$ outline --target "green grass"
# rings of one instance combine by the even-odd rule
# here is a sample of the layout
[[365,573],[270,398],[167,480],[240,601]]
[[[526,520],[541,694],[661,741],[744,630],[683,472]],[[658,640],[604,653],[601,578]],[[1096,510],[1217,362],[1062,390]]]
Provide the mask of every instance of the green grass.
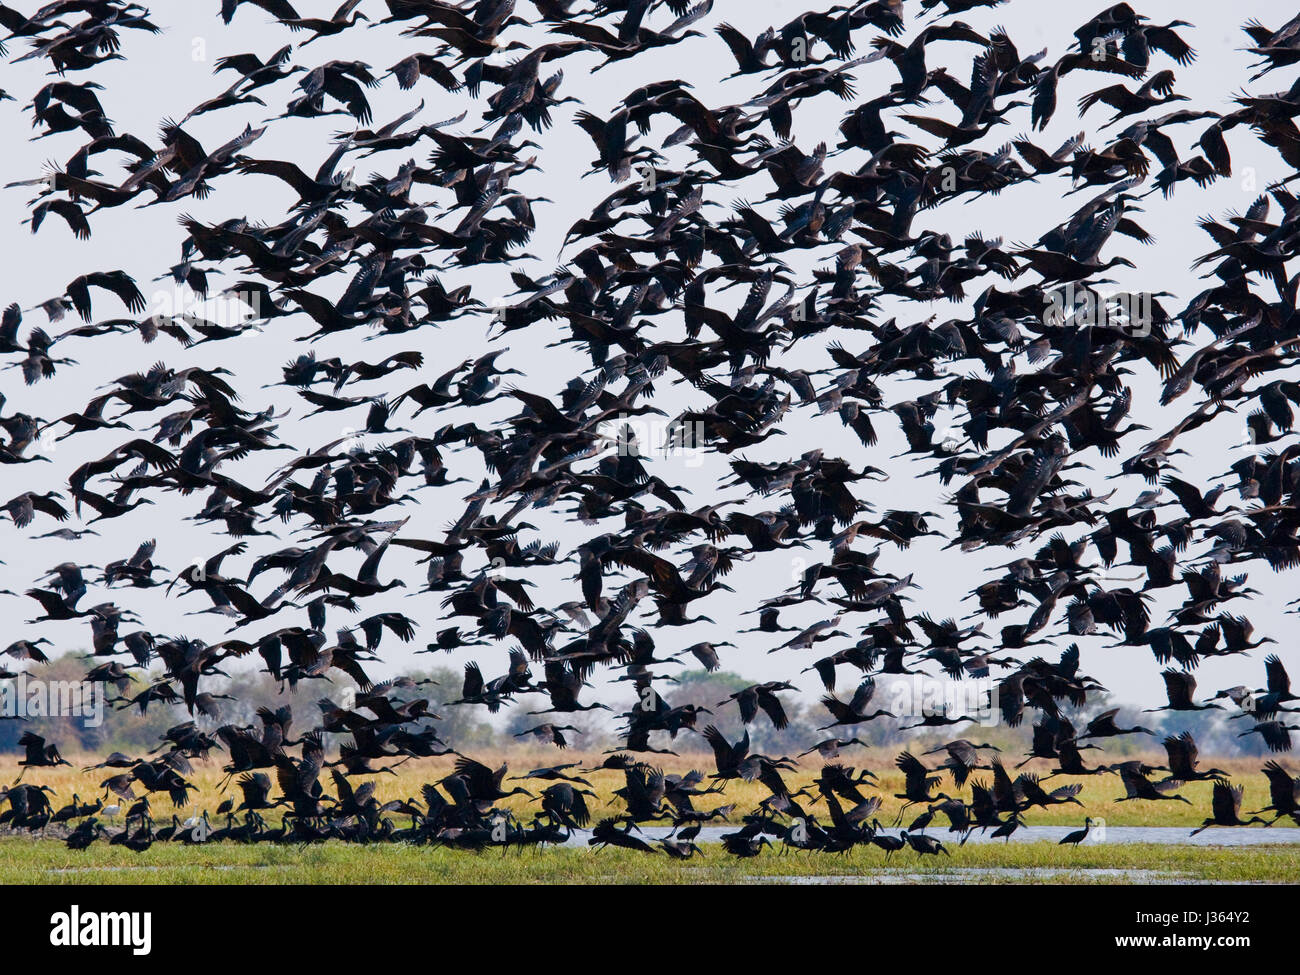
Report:
[[759,857],[740,860],[725,855],[717,845],[705,845],[705,855],[687,862],[618,850],[554,849],[480,853],[393,845],[361,847],[332,842],[305,848],[223,845],[204,848],[158,845],[140,854],[99,844],[83,852],[68,851],[60,842],[22,837],[0,839],[0,884],[346,884],[709,883],[788,882],[815,877],[831,882],[1015,882],[1092,883],[1295,882],[1300,876],[1300,848],[1284,845],[1244,848],[1101,844],[1072,849],[1045,842],[954,846],[952,857],[921,857],[904,850],[888,859],[876,848],[856,849],[846,856],[766,849]]

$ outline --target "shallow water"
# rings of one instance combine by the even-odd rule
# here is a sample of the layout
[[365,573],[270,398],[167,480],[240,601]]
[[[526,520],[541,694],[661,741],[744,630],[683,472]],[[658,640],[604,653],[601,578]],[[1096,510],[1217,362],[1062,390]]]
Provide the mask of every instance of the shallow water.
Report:
[[[942,872],[920,873],[903,870],[886,870],[868,874],[787,876],[756,876],[741,878],[744,882],[806,886],[831,885],[947,884],[975,884],[999,881],[1040,882],[1067,878],[1072,881],[1121,882],[1139,884],[1170,885],[1183,882],[1186,875],[1173,872],[1135,869],[1127,870],[1104,868],[1078,869],[1028,868],[986,868],[956,868]],[[1207,883],[1198,879],[1197,884]]]
[[[1149,843],[1163,845],[1243,847],[1268,844],[1300,844],[1300,828],[1288,827],[1209,828],[1195,836],[1190,836],[1191,827],[1130,827],[1108,826],[1103,833],[1095,828],[1084,845]],[[1011,843],[1043,841],[1057,842],[1069,833],[1081,828],[1081,824],[1074,826],[1030,826],[1016,831],[1010,839]],[[705,826],[696,842],[719,843],[723,834],[738,831],[736,826]],[[667,837],[672,830],[661,826],[645,826],[632,834],[648,841]],[[958,834],[948,832],[946,827],[931,827],[925,832],[954,847],[960,842]],[[976,831],[967,839],[967,844],[1007,841],[990,839],[984,832]],[[589,833],[576,832],[565,846],[586,846]],[[897,834],[898,830],[883,830],[888,834]]]

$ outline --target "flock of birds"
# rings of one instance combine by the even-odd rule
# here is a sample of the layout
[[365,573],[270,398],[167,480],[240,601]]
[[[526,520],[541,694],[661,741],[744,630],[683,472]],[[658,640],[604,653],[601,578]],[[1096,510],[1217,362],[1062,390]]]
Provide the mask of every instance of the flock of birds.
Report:
[[[1033,647],[1109,632],[1138,666],[1148,649],[1163,670],[1169,712],[1223,709],[1277,753],[1290,751],[1296,700],[1281,659],[1267,657],[1265,684],[1197,696],[1196,665],[1272,643],[1224,604],[1254,595],[1238,564],[1300,565],[1300,443],[1295,436],[1298,279],[1285,268],[1300,244],[1300,201],[1281,178],[1239,214],[1201,219],[1207,287],[1178,310],[1170,296],[1105,291],[1115,235],[1147,243],[1142,203],[1232,175],[1229,139],[1255,138],[1300,173],[1300,89],[1236,96],[1228,113],[1177,106],[1175,70],[1195,61],[1185,22],[1157,25],[1123,2],[1086,20],[1060,55],[1021,53],[1003,28],[981,34],[957,16],[1004,0],[851,0],[750,36],[713,18],[718,0],[347,0],[331,17],[301,17],[289,0],[221,0],[222,20],[269,13],[291,39],[276,51],[222,56],[215,71],[229,86],[153,136],[114,129],[109,91],[90,79],[133,38],[161,31],[138,2],[57,0],[28,15],[0,4],[1,53],[48,62],[52,79],[24,104],[38,133],[81,143],[64,163],[28,180],[31,231],[90,237],[101,210],[226,196],[254,175],[282,181],[298,198],[289,212],[208,223],[180,214],[180,258],[166,276],[206,297],[212,275],[233,270],[248,316],[236,323],[153,313],[127,269],[88,271],[33,309],[4,310],[0,350],[32,385],[70,372],[69,347],[168,337],[187,349],[310,320],[309,342],[377,335],[412,346],[375,362],[303,353],[282,368],[304,411],[350,418],[358,431],[316,448],[287,443],[286,411],[243,406],[237,353],[223,367],[152,365],[54,419],[0,410],[0,463],[50,461],[48,444],[118,430],[123,441],[101,458],[78,457],[59,490],[20,492],[2,506],[16,528],[74,542],[165,496],[234,541],[168,580],[151,541],[100,568],[65,561],[20,596],[41,606],[35,620],[87,624],[93,680],[116,692],[119,708],[185,708],[154,756],[109,755],[100,765],[102,798],[55,807],[49,787],[20,781],[0,791],[8,828],[67,827],[67,845],[216,841],[402,840],[470,847],[557,842],[592,823],[594,793],[575,762],[531,770],[523,779],[551,783],[535,794],[468,756],[416,798],[379,803],[371,777],[408,758],[451,754],[416,680],[371,680],[381,644],[436,629],[429,650],[499,647],[499,664],[468,664],[457,705],[495,711],[526,699],[543,721],[524,735],[565,748],[568,716],[595,709],[593,676],[616,673],[636,691],[617,749],[596,767],[622,772],[621,811],[594,824],[589,843],[693,856],[702,823],[740,820],[724,849],[748,857],[775,840],[804,849],[948,852],[926,829],[940,815],[963,842],[976,829],[1009,838],[1035,809],[1079,802],[1080,783],[1048,789],[1046,778],[1117,774],[1129,800],[1180,801],[1182,783],[1214,780],[1208,827],[1300,820],[1300,779],[1269,761],[1270,804],[1250,814],[1224,771],[1200,768],[1191,734],[1165,736],[1168,764],[1084,762],[1096,741],[1153,734],[1089,706],[1105,689],[1082,670],[1078,646],[1036,657]],[[840,759],[859,739],[827,737],[799,757],[762,755],[708,723],[706,707],[673,704],[668,666],[692,659],[717,671],[732,644],[722,639],[660,649],[677,627],[711,620],[697,608],[741,561],[788,558],[793,548],[817,558],[788,589],[753,598],[759,631],[824,682],[828,732],[839,735],[886,716],[876,680],[919,673],[994,681],[991,704],[1007,725],[1033,724],[1031,755],[1051,771],[1010,773],[993,747],[964,739],[897,761],[913,822],[899,834],[880,824],[876,775]],[[572,109],[614,191],[568,230],[563,266],[537,278],[519,269],[542,202],[517,188],[524,173],[547,172],[529,135],[563,123],[564,60],[596,57],[595,68],[635,58],[648,78],[606,117]],[[1000,545],[1023,552],[970,594],[985,618],[1029,612],[996,632],[908,610],[917,582],[878,567],[882,551],[941,533],[962,553]],[[1068,220],[1026,245],[932,230],[955,204],[1032,182],[1088,194]],[[583,357],[587,368],[556,391],[504,346],[404,388],[458,320],[491,321],[497,339],[528,329]],[[311,729],[292,737],[290,706],[263,710],[252,727],[220,722],[223,663],[256,658],[283,688],[350,680],[356,700],[319,699]],[[900,423],[908,449],[951,494],[947,511],[871,510],[869,484],[899,471],[863,463],[883,422]],[[1210,486],[1178,476],[1179,440],[1228,412],[1249,417],[1252,447]],[[694,62],[658,51],[715,35],[752,98],[706,106],[688,81],[653,79]],[[160,586],[230,624],[217,642],[155,632],[116,595]],[[257,155],[259,139],[282,119],[349,118],[318,169]],[[310,61],[316,40],[384,26],[421,46],[385,72],[357,60]],[[656,471],[672,448],[700,450],[746,498],[698,505]],[[156,821],[150,797],[190,804],[192,761],[215,757],[236,789],[217,814]],[[419,109],[376,126],[367,92],[433,86],[465,111],[433,123]],[[994,146],[996,125],[1042,130],[1068,97],[1104,125],[1049,152],[1025,135]],[[1300,63],[1300,15],[1279,27],[1244,25],[1261,76]],[[343,617],[407,581],[390,565],[397,551],[420,558],[424,612]],[[284,111],[213,149],[188,132],[193,118],[252,103]],[[406,529],[419,490],[471,485],[446,533],[423,539]],[[1188,395],[1186,417],[1139,448],[1132,377],[1157,384],[1162,408]],[[848,110],[830,144],[796,145],[795,112],[838,98]],[[459,270],[507,264],[517,293],[494,308],[450,280]],[[740,720],[786,726],[782,680],[734,693]],[[825,447],[757,462],[797,413],[819,423]],[[663,775],[653,757],[702,738],[716,759],[713,773]],[[567,563],[577,568],[570,602],[535,606],[530,576]],[[1129,505],[1081,485],[1075,473],[1094,468],[1147,486]],[[760,782],[770,793],[754,811],[705,802],[735,780]],[[523,515],[551,510],[578,527],[574,544],[545,541]],[[22,771],[66,765],[57,744],[27,731]],[[864,100],[852,72],[873,61],[892,64],[898,79]],[[48,661],[46,637],[14,641],[4,655],[35,670]],[[265,483],[236,473],[267,450],[289,453]],[[699,404],[670,416],[655,389],[686,383]],[[783,611],[831,603],[834,614],[808,627],[783,625]],[[351,162],[407,152],[409,161],[361,180]],[[1162,623],[1149,612],[1155,595],[1185,587],[1187,599]],[[640,444],[631,421],[663,416],[665,444]],[[825,763],[813,785],[793,790],[786,780],[812,754]],[[489,477],[455,477],[457,456],[478,453]],[[926,730],[969,722],[967,714],[910,715]],[[941,320],[932,306],[970,296],[971,315]],[[530,820],[501,804],[523,793],[541,803]],[[635,827],[656,821],[676,828],[652,847]],[[824,263],[805,281],[790,266],[800,256]],[[734,200],[741,184],[767,189],[759,203]],[[483,421],[488,403],[513,406],[508,419]],[[1114,585],[1111,566],[1138,573],[1136,585]],[[928,391],[890,402],[904,380]],[[969,81],[949,65],[970,53]],[[346,736],[330,760],[325,734]]]

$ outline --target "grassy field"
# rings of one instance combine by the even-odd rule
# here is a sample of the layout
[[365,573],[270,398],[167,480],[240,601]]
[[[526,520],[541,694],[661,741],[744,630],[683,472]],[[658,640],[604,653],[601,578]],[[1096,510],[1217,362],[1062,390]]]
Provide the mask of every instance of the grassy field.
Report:
[[[1125,794],[1116,774],[1081,777],[1055,777],[1042,783],[1047,790],[1080,781],[1082,806],[1068,804],[1030,811],[1026,818],[1029,825],[1081,825],[1085,816],[1101,817],[1114,826],[1198,826],[1209,813],[1211,786],[1210,782],[1189,783],[1174,791],[1189,798],[1191,805],[1173,801],[1113,801]],[[419,797],[421,784],[437,781],[452,771],[454,756],[406,761],[391,774],[351,778],[353,788],[370,779],[376,782],[379,801]],[[51,786],[57,793],[50,801],[57,808],[77,793],[83,802],[105,795],[99,784],[118,770],[84,773],[79,770],[97,759],[71,756],[72,768],[30,770],[22,781]],[[866,785],[866,794],[882,796],[881,822],[892,822],[903,803],[892,796],[902,791],[903,779],[893,764],[896,752],[853,750],[839,761],[875,772],[879,777],[879,788]],[[1202,759],[1201,768],[1219,767],[1229,773],[1234,783],[1246,785],[1242,812],[1268,804],[1268,787],[1257,759]],[[600,762],[603,756],[575,751],[518,749],[509,752],[507,778],[525,775],[530,769],[572,762],[585,769]],[[206,809],[212,814],[223,799],[240,793],[232,786],[223,794],[217,790],[224,776],[220,768],[221,757],[216,752],[212,761],[195,763],[194,773],[187,778],[200,788],[181,818]],[[761,784],[729,781],[721,793],[698,798],[694,805],[703,812],[729,803],[737,806],[735,818],[754,809],[769,793]],[[588,774],[572,768],[569,772],[587,779],[599,796],[592,807],[593,818],[617,814],[624,806],[611,793],[625,784],[622,772],[603,770]],[[652,756],[646,760],[668,773],[683,773],[696,768],[708,773],[714,769],[711,755]],[[804,758],[799,772],[782,774],[792,792],[813,782],[823,764],[815,755]],[[540,807],[523,796],[514,796],[500,803],[528,821]],[[152,795],[155,820],[167,823],[173,810],[165,794]],[[0,757],[0,783],[13,782],[20,770],[12,756]],[[545,780],[507,781],[506,789],[521,785],[536,794],[551,784]],[[940,790],[969,800],[969,786],[957,790],[945,773]],[[473,753],[472,757],[494,767],[508,759],[498,756]],[[1022,769],[1046,774],[1048,763],[1036,760]],[[327,770],[321,779],[327,794],[335,793]],[[1145,755],[1146,761],[1159,765],[1164,755]],[[988,782],[989,772],[976,772],[971,778]],[[912,807],[910,815],[920,814],[921,807]]]
[[[56,838],[11,834],[0,837],[0,883],[309,883],[748,882],[755,879],[798,883],[803,878],[871,882],[1064,882],[1073,883],[1230,881],[1289,882],[1300,880],[1300,847],[1281,844],[1247,848],[1201,847],[1098,843],[1071,850],[1046,842],[952,846],[952,857],[921,858],[906,850],[888,859],[876,848],[857,849],[845,856],[770,850],[755,859],[736,860],[707,845],[704,857],[687,862],[617,850],[550,849],[483,853],[394,845],[356,846],[333,842],[303,848],[226,844],[197,848],[162,843],[139,855],[101,842],[84,852],[70,851]],[[1103,817],[1110,826],[1196,827],[1209,814],[1210,783],[1191,783],[1178,790],[1193,802],[1114,802],[1123,793],[1116,775],[1083,778],[1083,807],[1072,805],[1030,812],[1029,825],[1079,825],[1085,816]],[[374,776],[381,800],[419,796],[422,783],[435,781],[451,771],[452,757],[409,761],[392,774]],[[99,784],[110,772],[81,773],[79,761],[73,769],[31,771],[23,780],[54,787],[56,809],[77,793],[83,802],[103,795]],[[902,803],[891,795],[901,789],[901,777],[892,766],[893,754],[855,751],[851,764],[872,769],[882,778],[877,792],[885,797],[879,819],[891,823]],[[1243,812],[1267,804],[1267,787],[1255,760],[1204,760],[1203,767],[1221,767],[1246,788]],[[730,781],[723,792],[696,800],[700,810],[735,803],[734,822],[767,795],[762,785]],[[190,779],[202,788],[194,803],[180,811],[182,819],[204,808],[213,813],[221,800],[219,763],[198,763]],[[523,775],[532,768],[567,761],[595,764],[599,757],[572,752],[512,751],[509,775]],[[610,793],[624,784],[621,772],[585,773],[597,793],[592,818],[616,814],[623,806]],[[661,767],[670,772],[712,768],[710,756],[662,756]],[[802,771],[786,776],[791,789],[811,782],[821,764],[813,755]],[[539,806],[518,795],[502,803],[527,822]],[[154,813],[160,825],[168,823],[174,810],[164,795],[154,795]],[[11,758],[0,763],[0,781],[11,782],[19,771]],[[550,783],[523,779],[518,783],[536,792]],[[930,830],[948,843],[945,821]],[[957,791],[945,776],[943,790],[969,796],[969,789]],[[1048,780],[1048,787],[1079,780],[1062,777]],[[393,817],[400,827],[409,824],[405,817]]]
[[663,856],[612,850],[556,849],[474,853],[437,848],[384,845],[363,847],[332,842],[301,849],[260,845],[191,847],[159,845],[139,854],[101,844],[82,852],[69,851],[59,842],[21,837],[0,838],[0,884],[226,884],[381,883],[388,884],[665,883],[812,882],[1006,883],[1011,882],[1099,883],[1296,882],[1300,875],[1300,848],[1284,845],[1243,848],[1100,844],[1073,849],[1046,843],[970,845],[953,849],[952,857],[918,857],[907,850],[887,858],[878,848],[858,848],[846,856],[769,850],[757,857],[741,860],[726,856],[717,846],[706,846],[704,855],[682,863]]

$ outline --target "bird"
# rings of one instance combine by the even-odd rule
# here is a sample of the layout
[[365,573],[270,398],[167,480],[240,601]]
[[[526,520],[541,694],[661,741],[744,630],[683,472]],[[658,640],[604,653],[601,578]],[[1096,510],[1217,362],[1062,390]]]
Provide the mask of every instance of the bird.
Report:
[[923,855],[937,855],[941,853],[947,856],[951,856],[950,852],[938,839],[919,832],[902,831],[899,836],[917,853]]
[[1164,710],[1183,711],[1222,710],[1221,706],[1212,702],[1198,704],[1193,700],[1197,683],[1195,678],[1190,672],[1167,669],[1161,673],[1165,683],[1168,704],[1161,707],[1145,709],[1147,713]]
[[[1272,586],[1299,563],[1295,423],[1297,197],[1285,172],[1229,213],[1203,217],[1169,199],[1232,176],[1232,153],[1300,169],[1299,88],[1261,94],[1245,80],[1300,62],[1296,24],[1245,24],[1251,68],[1193,50],[1187,21],[1156,22],[1118,2],[1031,54],[1019,22],[986,30],[957,19],[999,0],[921,0],[928,18],[909,32],[901,0],[792,12],[773,26],[724,21],[711,1],[605,3],[402,0],[300,11],[288,0],[220,0],[215,29],[258,39],[255,53],[198,37],[192,68],[146,70],[177,15],[122,0],[67,0],[27,15],[0,6],[6,42],[23,41],[10,93],[48,163],[12,177],[16,220],[58,250],[11,248],[0,355],[24,395],[0,396],[0,460],[10,474],[5,582],[42,612],[14,625],[0,685],[59,680],[106,691],[113,751],[75,771],[36,730],[20,736],[22,781],[3,793],[6,829],[66,829],[70,847],[216,843],[412,843],[468,852],[569,842],[659,854],[669,870],[706,853],[701,824],[726,820],[724,856],[847,852],[861,845],[961,857],[925,830],[1009,839],[1051,805],[1089,805],[1099,776],[1119,774],[1125,801],[1184,801],[1184,783],[1213,782],[1213,826],[1240,822],[1240,799],[1171,714],[1223,710],[1275,752],[1289,751],[1294,694],[1280,653]],[[1081,129],[1052,151],[1033,142],[1074,84]],[[892,749],[902,786],[846,764],[852,746]],[[166,82],[119,116],[119,61]],[[1266,677],[1197,697],[1204,664],[1236,674],[1263,656]],[[97,771],[103,798],[51,807],[48,789]],[[1269,814],[1295,817],[1294,777],[1271,761]],[[454,674],[404,671],[406,644],[456,656]],[[1153,285],[1152,244],[1205,277]],[[1090,674],[1110,642],[1135,675],[1110,689]],[[1175,82],[1194,63],[1231,93],[1219,104]],[[451,765],[382,802],[379,788],[442,755]],[[1008,729],[944,742],[917,732],[988,719]],[[1013,234],[967,218],[973,201],[1024,217]],[[999,751],[1025,739],[1046,772],[1008,772]],[[874,817],[891,796],[914,814],[907,831],[889,836]],[[973,615],[947,617],[945,573],[961,573]],[[550,764],[538,746],[600,753],[599,759]],[[222,750],[220,797],[193,772]],[[1126,750],[1160,733],[1165,767]],[[177,104],[187,70],[218,88]],[[1196,465],[1210,444],[1232,453],[1226,472]],[[1149,706],[1165,723],[1128,726],[1119,712]],[[170,248],[159,267],[147,246],[109,255],[127,238]],[[925,700],[939,684],[966,693],[965,704]],[[570,134],[593,145],[595,157],[555,149]],[[158,793],[193,811],[155,818]]]
[[1156,732],[1140,726],[1124,729],[1115,724],[1115,719],[1119,712],[1120,708],[1114,708],[1101,713],[1089,721],[1084,734],[1077,736],[1076,741],[1083,741],[1089,738],[1100,738],[1117,737],[1130,734],[1145,734],[1154,736]]
[[1057,845],[1066,845],[1077,846],[1085,842],[1091,831],[1096,823],[1092,817],[1086,817],[1083,829],[1071,831],[1059,840]]
[[1176,736],[1166,736],[1161,742],[1166,751],[1170,781],[1183,782],[1225,778],[1228,774],[1219,768],[1199,769],[1198,748],[1191,732],[1185,731]]
[[868,722],[879,717],[893,717],[892,713],[884,709],[877,709],[869,713],[867,711],[876,689],[876,682],[869,678],[860,683],[851,700],[843,703],[831,693],[822,698],[822,704],[836,720],[830,724],[825,726],[820,730],[840,726],[849,726]]
[[894,797],[905,800],[899,815],[899,823],[904,810],[917,803],[928,805],[942,799],[952,798],[941,791],[931,795],[931,790],[938,787],[941,777],[929,775],[932,770],[927,767],[917,758],[909,752],[905,751],[898,756],[895,763],[904,776],[904,791]]
[[1140,770],[1126,763],[1119,768],[1121,781],[1125,788],[1126,795],[1115,800],[1117,802],[1136,800],[1174,800],[1190,804],[1190,800],[1179,794],[1166,794],[1166,790],[1175,784],[1175,780],[1160,784],[1152,783]]
[[1254,815],[1268,811],[1275,812],[1274,818],[1269,824],[1289,815],[1295,820],[1298,809],[1297,803],[1300,798],[1299,781],[1276,761],[1268,761],[1262,770],[1269,783],[1271,801],[1269,805],[1257,811]]
[[1279,720],[1257,722],[1249,731],[1240,733],[1237,737],[1245,737],[1252,734],[1258,734],[1272,752],[1290,751],[1292,745],[1289,733],[1292,730],[1300,730],[1300,725],[1289,725]]
[[1268,824],[1263,818],[1256,816],[1244,821],[1240,819],[1240,809],[1245,786],[1234,786],[1226,781],[1216,781],[1213,788],[1211,803],[1211,816],[1205,819],[1202,824],[1188,835],[1193,836],[1211,826],[1246,826],[1256,822]]
[[18,744],[25,749],[24,757],[18,761],[21,770],[16,782],[20,781],[25,773],[32,768],[50,768],[71,765],[67,760],[63,759],[54,743],[47,743],[45,738],[32,732],[25,732],[18,740]]

